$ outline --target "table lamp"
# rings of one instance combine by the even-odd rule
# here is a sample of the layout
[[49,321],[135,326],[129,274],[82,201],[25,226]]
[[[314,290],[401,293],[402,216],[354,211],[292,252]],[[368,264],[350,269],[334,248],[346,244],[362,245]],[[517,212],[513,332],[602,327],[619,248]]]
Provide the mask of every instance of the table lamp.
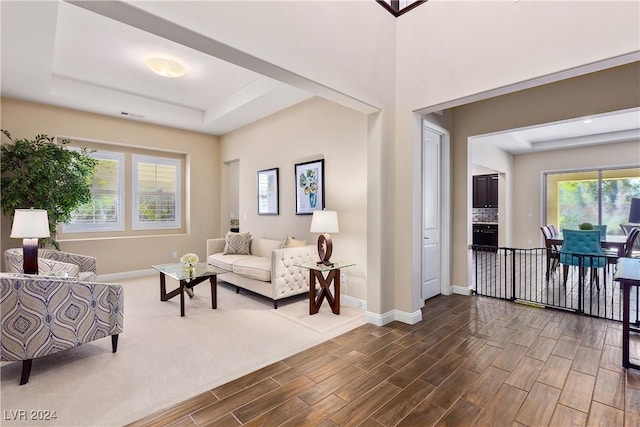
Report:
[[317,243],[318,253],[320,260],[317,264],[323,264],[327,266],[333,266],[333,263],[330,262],[330,258],[332,253],[332,240],[329,233],[338,233],[339,231],[338,220],[336,211],[320,210],[315,210],[313,214],[310,230],[313,233],[321,233]]
[[36,209],[15,209],[14,218],[10,238],[23,238],[23,271],[27,274],[38,274],[38,238],[50,237],[48,217],[46,210]]

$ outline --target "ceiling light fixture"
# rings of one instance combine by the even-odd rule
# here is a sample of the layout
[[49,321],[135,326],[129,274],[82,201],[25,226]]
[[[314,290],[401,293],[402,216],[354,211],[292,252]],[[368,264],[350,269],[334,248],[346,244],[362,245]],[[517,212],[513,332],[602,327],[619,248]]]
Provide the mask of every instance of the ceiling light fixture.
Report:
[[172,59],[156,57],[145,59],[145,64],[150,70],[159,75],[166,77],[180,77],[186,74],[187,68],[182,64]]
[[591,119],[586,119],[584,120],[583,121],[584,124],[592,123],[594,121]]

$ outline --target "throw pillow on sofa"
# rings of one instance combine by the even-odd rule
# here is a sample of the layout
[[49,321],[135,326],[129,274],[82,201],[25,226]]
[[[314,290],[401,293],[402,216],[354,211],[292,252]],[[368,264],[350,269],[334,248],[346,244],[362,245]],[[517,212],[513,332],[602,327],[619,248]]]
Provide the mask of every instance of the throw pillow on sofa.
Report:
[[251,234],[248,232],[240,233],[228,232],[225,238],[225,242],[224,255],[250,255],[250,248]]
[[287,237],[282,247],[284,248],[299,247],[306,246],[306,240],[297,240],[291,237]]

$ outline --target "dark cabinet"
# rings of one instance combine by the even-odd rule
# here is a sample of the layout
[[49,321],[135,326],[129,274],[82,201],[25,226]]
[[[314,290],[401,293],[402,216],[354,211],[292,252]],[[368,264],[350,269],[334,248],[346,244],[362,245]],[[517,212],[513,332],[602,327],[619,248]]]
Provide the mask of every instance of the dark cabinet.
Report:
[[473,208],[498,208],[498,174],[492,174],[490,175],[477,175],[473,177]]
[[477,245],[497,247],[498,245],[498,225],[492,224],[473,224],[473,245]]

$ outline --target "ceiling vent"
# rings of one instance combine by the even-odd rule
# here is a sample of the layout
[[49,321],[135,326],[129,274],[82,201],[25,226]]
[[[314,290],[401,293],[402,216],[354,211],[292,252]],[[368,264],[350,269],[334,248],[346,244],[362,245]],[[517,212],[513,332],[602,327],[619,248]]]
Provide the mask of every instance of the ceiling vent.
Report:
[[121,116],[134,118],[141,119],[145,118],[145,116],[140,114],[132,113],[123,111],[119,113]]

